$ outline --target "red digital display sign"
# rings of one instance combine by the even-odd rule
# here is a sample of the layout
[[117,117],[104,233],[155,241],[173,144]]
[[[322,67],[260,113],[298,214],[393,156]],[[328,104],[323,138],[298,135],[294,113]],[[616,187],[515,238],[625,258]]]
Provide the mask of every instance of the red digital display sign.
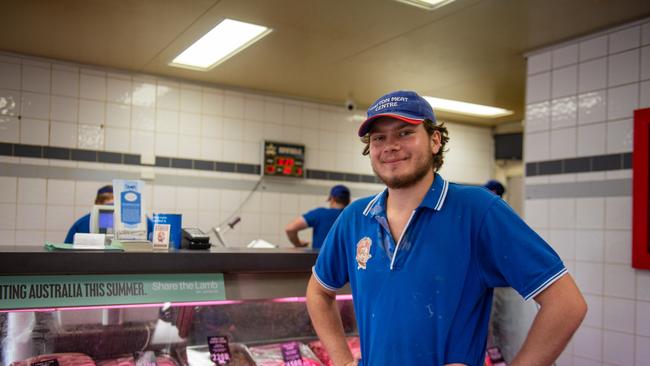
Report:
[[272,176],[293,177],[304,178],[304,157],[305,149],[304,145],[299,145],[265,141],[263,147],[264,151],[263,162],[263,167],[262,171],[264,176]]

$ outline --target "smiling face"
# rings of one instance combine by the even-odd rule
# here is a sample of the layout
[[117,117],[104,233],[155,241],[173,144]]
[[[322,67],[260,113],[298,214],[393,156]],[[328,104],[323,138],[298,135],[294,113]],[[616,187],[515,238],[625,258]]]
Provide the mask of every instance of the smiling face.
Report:
[[407,188],[413,186],[427,175],[433,173],[433,155],[440,150],[440,133],[436,130],[430,136],[422,124],[413,125],[394,118],[383,117],[374,121],[369,136],[369,153],[373,170],[382,181],[391,189]]

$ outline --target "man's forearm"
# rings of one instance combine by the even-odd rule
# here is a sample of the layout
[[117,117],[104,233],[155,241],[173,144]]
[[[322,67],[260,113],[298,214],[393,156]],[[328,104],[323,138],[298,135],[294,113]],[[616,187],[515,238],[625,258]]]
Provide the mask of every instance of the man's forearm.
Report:
[[569,274],[557,281],[569,286],[560,285],[553,291],[565,292],[564,296],[549,297],[540,303],[541,307],[535,318],[528,335],[520,351],[512,362],[510,366],[551,366],[564,349],[574,333],[581,323],[587,311],[585,302],[577,289],[572,290],[573,282]]
[[297,231],[290,230],[286,230],[286,233],[289,240],[293,245],[297,247],[301,247],[304,246],[302,242],[300,240]]
[[298,216],[286,225],[285,230],[287,236],[292,244],[297,247],[305,247],[308,243],[300,240],[298,234],[299,231],[307,228],[308,225],[303,216]]
[[315,330],[319,338],[325,347],[335,366],[341,366],[350,364],[354,359],[348,347],[345,339],[345,335],[335,298],[332,294],[327,294],[314,286],[321,286],[313,277],[309,282],[307,294],[307,305],[310,317]]
[[546,309],[542,308],[537,315],[526,339],[520,351],[512,362],[510,366],[545,366],[552,365],[553,363],[565,348],[571,337],[581,322],[575,319],[567,319],[561,313],[563,309]]

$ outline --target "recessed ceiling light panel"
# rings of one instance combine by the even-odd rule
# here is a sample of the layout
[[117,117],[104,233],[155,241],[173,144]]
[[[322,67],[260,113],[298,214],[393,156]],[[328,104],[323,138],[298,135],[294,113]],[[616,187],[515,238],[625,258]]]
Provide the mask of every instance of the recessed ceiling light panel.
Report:
[[225,19],[176,57],[170,64],[172,66],[204,71],[208,70],[223,62],[271,32],[269,28],[262,26],[229,19]]
[[396,1],[428,10],[435,10],[456,0],[396,0]]
[[447,99],[438,98],[425,96],[424,98],[432,107],[436,111],[438,110],[486,118],[497,118],[513,114],[512,111],[496,107],[482,105]]

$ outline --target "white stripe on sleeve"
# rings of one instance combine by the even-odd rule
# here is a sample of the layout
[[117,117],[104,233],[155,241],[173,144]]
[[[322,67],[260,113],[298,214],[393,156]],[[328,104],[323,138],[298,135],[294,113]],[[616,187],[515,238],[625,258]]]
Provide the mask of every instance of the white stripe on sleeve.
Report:
[[563,267],[560,271],[551,277],[526,296],[523,298],[526,300],[533,298],[543,291],[552,284],[560,278],[565,274],[567,273],[567,269]]
[[320,284],[322,286],[326,289],[335,292],[341,289],[342,287],[337,288],[329,285],[324,282],[325,281],[321,280],[315,270],[315,267],[316,266],[312,267],[312,272],[314,277]]

